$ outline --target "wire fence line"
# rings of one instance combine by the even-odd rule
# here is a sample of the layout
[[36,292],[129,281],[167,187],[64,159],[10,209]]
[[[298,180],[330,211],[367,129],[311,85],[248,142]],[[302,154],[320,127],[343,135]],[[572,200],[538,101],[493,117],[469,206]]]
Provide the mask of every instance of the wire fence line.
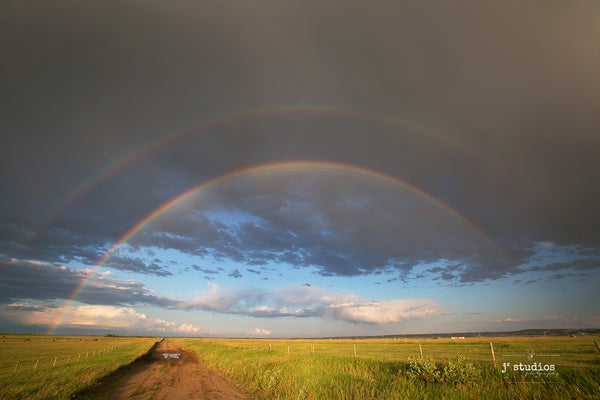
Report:
[[550,339],[540,338],[507,339],[503,338],[473,339],[458,338],[419,341],[415,340],[391,340],[385,341],[350,339],[334,340],[320,339],[312,340],[300,339],[296,340],[274,339],[216,339],[212,338],[196,339],[210,345],[224,348],[265,353],[271,352],[275,355],[326,355],[346,357],[386,359],[390,361],[406,361],[417,358],[430,358],[437,362],[447,362],[453,359],[458,352],[466,361],[501,369],[505,362],[516,362],[531,363],[535,362],[550,363],[565,366],[596,366],[600,355],[600,345],[592,338],[583,338],[579,339],[565,338]]
[[96,344],[91,344],[75,352],[67,349],[57,349],[54,352],[48,349],[44,349],[43,353],[38,355],[27,355],[15,353],[9,354],[4,354],[5,359],[0,370],[0,375],[15,374],[25,371],[33,371],[40,370],[76,363],[84,363],[89,360],[121,348],[129,344],[128,342],[123,342],[106,345],[106,344],[100,346]]
[[[326,355],[344,356],[358,358],[382,358],[382,350],[380,349],[373,351],[369,345],[363,346],[355,343],[342,345],[329,345],[325,342],[322,346],[316,347],[314,343],[305,343],[302,345],[294,345],[290,352],[290,345],[284,343],[274,344],[266,342],[261,344],[225,343],[227,342],[207,340],[206,342],[213,346],[218,346],[234,350],[243,350],[281,353],[289,355],[292,354],[304,354],[313,355],[317,354]],[[449,353],[442,354],[433,346],[434,352],[428,354],[426,347],[425,357],[422,343],[415,343],[410,349],[405,348],[400,352],[386,351],[386,358],[401,360],[406,360],[409,358],[417,358],[432,357],[440,361],[446,361],[454,356],[456,353],[449,354]],[[478,352],[477,356],[477,361],[488,361],[496,367],[496,360],[492,342],[489,342],[489,346],[487,352]],[[473,351],[468,349],[467,353],[473,356]],[[482,360],[482,357],[487,357],[489,360]]]

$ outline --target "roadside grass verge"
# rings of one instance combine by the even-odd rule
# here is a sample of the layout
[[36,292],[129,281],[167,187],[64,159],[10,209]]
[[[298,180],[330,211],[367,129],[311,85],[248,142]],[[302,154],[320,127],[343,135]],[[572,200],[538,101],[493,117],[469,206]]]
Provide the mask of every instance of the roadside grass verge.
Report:
[[[489,359],[489,343],[463,343],[459,346],[447,341],[427,342],[426,351],[436,355],[420,358],[418,342],[371,341],[367,344],[360,340],[360,354],[368,349],[368,356],[353,357],[353,346],[347,341],[337,341],[213,339],[179,339],[180,343],[190,349],[211,366],[220,370],[230,379],[247,390],[257,399],[431,399],[561,399],[566,398],[595,399],[600,397],[600,358],[585,341],[556,342],[556,349],[574,350],[574,357],[564,351],[556,375],[527,376],[521,372],[508,371],[502,374],[501,362],[496,370],[490,361],[483,361],[484,356]],[[513,352],[531,347],[545,351],[552,350],[552,342],[521,342],[517,339],[494,340],[494,346]],[[340,350],[343,346],[345,353],[337,356],[332,349]],[[310,352],[308,342],[314,343],[315,355]],[[392,347],[405,346],[404,350],[391,351]],[[576,360],[582,355],[587,355],[579,365]],[[397,357],[401,351],[407,351],[406,357]],[[466,359],[456,353],[468,355]],[[485,352],[476,352],[481,347]],[[286,353],[289,345],[291,354]]]
[[[0,398],[13,399],[68,399],[123,366],[129,364],[144,354],[157,342],[157,338],[76,337],[60,336],[30,336],[20,335],[16,337],[4,337],[4,342],[0,342]],[[18,360],[20,365],[15,368]]]

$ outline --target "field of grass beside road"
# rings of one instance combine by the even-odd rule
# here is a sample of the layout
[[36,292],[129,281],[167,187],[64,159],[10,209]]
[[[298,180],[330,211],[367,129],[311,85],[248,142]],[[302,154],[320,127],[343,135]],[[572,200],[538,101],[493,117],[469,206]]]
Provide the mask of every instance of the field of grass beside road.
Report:
[[[399,399],[403,398],[490,399],[557,399],[570,398],[593,399],[600,398],[600,355],[592,338],[490,338],[458,340],[442,339],[292,340],[258,339],[179,339],[180,343],[190,348],[204,361],[221,370],[231,379],[258,398],[267,399]],[[515,364],[554,365],[554,374],[544,372],[539,374],[510,370]],[[448,366],[458,352],[466,358],[459,370],[458,380]],[[489,341],[494,345],[497,367],[493,367]],[[420,370],[415,375],[415,367],[432,365],[435,371]],[[511,363],[503,374],[503,363]],[[419,358],[422,349],[424,359]],[[409,365],[409,358],[413,360],[413,365]],[[472,364],[473,370],[469,369],[467,364]]]
[[31,335],[0,335],[0,399],[68,399],[74,394],[121,367],[130,363],[148,351],[159,339],[154,338],[59,336]]
[[[368,399],[436,398],[455,399],[600,399],[600,353],[593,342],[600,338],[502,338],[453,340],[449,339],[345,339],[323,340],[245,339],[171,339],[189,348],[212,367],[219,369],[230,379],[244,388],[256,399]],[[66,399],[122,366],[130,363],[150,349],[160,339],[154,338],[55,336],[30,335],[0,335],[0,398],[21,399]],[[514,371],[514,365],[538,365],[536,372]],[[489,342],[494,346],[497,368],[493,367]],[[552,364],[552,373],[542,370]],[[464,362],[456,358],[457,352],[464,357]]]

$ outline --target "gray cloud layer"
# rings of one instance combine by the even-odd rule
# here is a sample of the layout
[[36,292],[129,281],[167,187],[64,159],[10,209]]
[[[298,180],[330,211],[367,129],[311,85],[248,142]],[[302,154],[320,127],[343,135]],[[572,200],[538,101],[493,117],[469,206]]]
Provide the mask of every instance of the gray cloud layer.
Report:
[[[282,177],[257,178],[221,188],[203,203],[184,209],[170,221],[159,220],[131,242],[133,246],[177,249],[187,253],[246,263],[250,268],[274,261],[315,268],[323,275],[350,276],[390,269],[405,273],[421,262],[448,261],[448,267],[436,272],[441,279],[471,282],[517,274],[535,253],[533,242],[550,241],[560,248],[580,245],[576,266],[548,260],[546,270],[598,268],[600,210],[600,163],[596,153],[600,145],[600,52],[600,11],[596,2],[543,1],[461,2],[446,5],[433,1],[390,3],[376,8],[361,2],[268,2],[260,6],[217,2],[169,4],[157,1],[76,3],[57,1],[30,7],[21,2],[1,5],[0,35],[4,61],[0,67],[0,128],[5,139],[0,149],[0,252],[21,258],[54,263],[80,262],[90,266],[138,220],[179,192],[226,172],[261,163],[302,158],[344,162],[379,170],[415,184],[458,210],[508,252],[514,262],[508,262],[495,248],[446,213],[421,198],[352,178],[325,173],[303,179]],[[107,165],[167,133],[186,129],[189,133],[129,163],[88,190],[41,229],[35,227],[65,199]],[[402,120],[402,124],[364,113],[304,111],[256,114],[226,119],[205,129],[197,125],[232,112],[286,104],[325,104],[346,109],[370,110]],[[174,273],[161,263],[121,254],[109,261],[112,268],[163,276]],[[218,203],[227,211],[239,210],[253,217],[238,225],[210,216]]]
[[175,306],[176,300],[154,295],[141,282],[113,279],[102,272],[91,277],[93,270],[76,270],[62,266],[54,266],[46,263],[12,260],[1,260],[0,265],[0,303],[6,303],[13,302],[19,299],[30,299],[44,301],[49,301],[74,298],[72,297],[85,281],[85,289],[77,293],[77,300],[84,303],[121,306],[132,304],[148,304],[166,308]]

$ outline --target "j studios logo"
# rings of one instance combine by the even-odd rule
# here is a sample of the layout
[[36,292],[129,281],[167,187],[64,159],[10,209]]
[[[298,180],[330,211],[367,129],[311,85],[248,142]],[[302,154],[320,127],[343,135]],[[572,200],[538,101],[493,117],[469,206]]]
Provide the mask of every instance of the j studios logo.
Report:
[[[504,362],[502,365],[502,373],[506,373],[511,370],[515,372],[524,372],[526,376],[551,376],[549,375],[557,376],[556,368],[555,364],[548,364],[540,362],[526,363],[521,362],[517,363]],[[535,353],[529,352],[525,355],[512,355],[515,356],[524,356],[528,359],[533,361],[534,356],[535,358]],[[538,355],[543,357],[546,356],[558,356],[556,355]]]

